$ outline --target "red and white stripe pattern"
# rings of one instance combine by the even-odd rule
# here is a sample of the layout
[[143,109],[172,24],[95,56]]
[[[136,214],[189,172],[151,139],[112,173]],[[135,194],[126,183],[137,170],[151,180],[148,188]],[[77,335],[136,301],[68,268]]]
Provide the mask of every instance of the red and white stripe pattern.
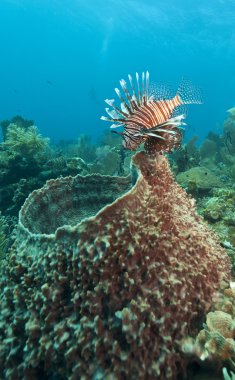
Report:
[[[106,108],[108,117],[101,116],[101,119],[112,122],[111,128],[124,127],[123,132],[115,132],[122,135],[124,147],[131,150],[136,150],[142,142],[146,142],[145,149],[151,146],[151,153],[154,153],[154,149],[162,151],[170,151],[179,145],[179,140],[181,140],[180,126],[186,124],[182,122],[184,115],[177,117],[172,117],[173,111],[178,107],[187,103],[201,103],[199,99],[188,94],[184,100],[184,93],[189,87],[187,81],[187,86],[182,85],[175,96],[171,99],[157,99],[153,96],[149,96],[149,72],[142,73],[141,84],[138,73],[136,73],[136,90],[133,84],[132,77],[128,75],[131,91],[128,90],[126,82],[122,79],[120,83],[122,89],[123,95],[119,89],[115,87],[115,91],[120,100],[121,104],[120,108],[114,105],[114,99],[110,100],[106,99],[105,102],[113,109]],[[193,96],[192,85],[189,91]]]

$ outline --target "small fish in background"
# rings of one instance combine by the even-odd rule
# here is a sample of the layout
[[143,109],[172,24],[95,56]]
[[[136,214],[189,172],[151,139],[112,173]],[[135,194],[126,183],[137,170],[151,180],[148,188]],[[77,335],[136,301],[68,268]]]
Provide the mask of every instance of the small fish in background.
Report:
[[185,121],[185,115],[182,111],[182,106],[189,104],[202,104],[200,92],[187,80],[183,80],[175,96],[171,98],[163,91],[150,90],[149,81],[149,72],[143,73],[141,79],[136,72],[136,86],[134,86],[131,75],[128,75],[131,90],[130,92],[124,79],[120,80],[122,92],[117,88],[114,89],[121,102],[121,108],[115,106],[114,99],[104,101],[113,109],[105,108],[108,117],[102,116],[101,119],[106,121],[113,122],[110,128],[124,127],[123,132],[114,132],[120,134],[123,138],[123,147],[130,150],[136,150],[143,142],[145,151],[149,154],[153,154],[161,152],[165,152],[169,153],[180,146],[182,139],[182,127],[186,125]]
[[49,80],[46,81],[48,85],[53,85],[53,83]]

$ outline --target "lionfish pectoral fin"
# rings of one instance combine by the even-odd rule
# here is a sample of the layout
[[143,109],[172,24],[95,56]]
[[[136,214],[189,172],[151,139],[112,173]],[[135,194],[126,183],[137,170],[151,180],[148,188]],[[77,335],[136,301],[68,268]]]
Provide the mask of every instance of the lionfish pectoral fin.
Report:
[[172,118],[170,118],[168,119],[162,123],[159,124],[149,129],[149,130],[154,131],[156,131],[163,127],[167,125],[170,125],[178,127],[181,125],[185,125],[187,124],[182,121],[183,120],[185,119],[185,115],[183,114],[180,115]]
[[[178,126],[177,128],[184,131],[186,129],[184,127]],[[187,125],[185,122],[183,125]]]
[[148,130],[152,132],[156,131],[157,132],[167,132],[171,133],[171,130],[163,128],[166,126],[170,126],[180,128],[180,126],[185,125],[187,124],[182,121],[183,120],[185,119],[185,115],[183,114],[172,118],[167,119],[166,121],[153,127],[149,129]]
[[184,129],[180,126],[185,125],[187,124],[182,121],[186,118],[184,114],[168,119],[166,121],[155,126],[151,128],[142,128],[139,132],[135,134],[136,138],[138,136],[143,136],[154,137],[162,140],[166,140],[167,139],[160,134],[162,133],[176,135],[177,131],[173,129],[175,128],[180,129]]
[[150,137],[152,137],[157,138],[162,140],[166,140],[167,139],[162,136],[155,133],[147,132],[149,133],[144,134]]
[[123,127],[124,124],[112,124],[110,127],[110,129],[119,128],[119,127]]
[[109,118],[105,116],[101,116],[100,119],[106,121],[113,121],[113,119],[111,118]]
[[154,130],[152,133],[150,129],[143,129],[139,132],[134,134],[134,137],[141,137],[139,136],[143,137],[145,136],[158,138],[164,140],[166,139],[163,136],[159,135],[156,133],[154,133]]
[[157,132],[161,132],[171,134],[176,134],[176,131],[167,129],[158,128],[156,131]]

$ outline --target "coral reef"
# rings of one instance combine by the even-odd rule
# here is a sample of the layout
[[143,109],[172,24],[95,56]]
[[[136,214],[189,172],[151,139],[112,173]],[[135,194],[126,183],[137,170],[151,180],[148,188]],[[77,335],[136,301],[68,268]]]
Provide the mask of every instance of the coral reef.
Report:
[[229,114],[227,119],[225,120],[224,125],[224,137],[225,145],[229,153],[229,154],[233,155],[235,152],[235,124],[234,111],[233,113],[234,108],[231,108],[228,112]]
[[[1,183],[0,196],[0,209],[5,212],[7,209],[10,215],[14,202],[15,190],[19,187],[19,182],[24,179],[29,179],[27,184],[29,190],[22,199],[24,201],[27,196],[35,187],[30,187],[30,178],[34,177],[35,178],[39,175],[41,168],[47,160],[47,153],[49,150],[49,144],[48,146],[49,139],[42,137],[35,126],[21,126],[14,124],[8,124],[5,141],[0,144],[0,179]],[[15,209],[15,215],[16,215],[23,202]],[[40,186],[44,185],[41,181]],[[20,125],[24,122],[20,119],[21,123]]]
[[21,206],[31,191],[43,186],[46,180],[59,177],[58,176],[65,175],[88,174],[90,170],[86,162],[79,157],[68,157],[56,148],[49,147],[49,139],[41,136],[38,131],[37,127],[31,125],[31,122],[18,117],[13,118],[18,124],[14,124],[6,122],[7,126],[7,131],[5,139],[0,145],[0,179],[1,183],[0,194],[0,210],[7,215],[17,215]]
[[223,185],[222,184],[218,178],[207,168],[199,166],[200,167],[194,167],[188,170],[177,175],[177,180],[180,184],[182,186],[192,193],[204,193],[209,191],[213,188],[216,187],[220,187]]
[[223,128],[223,135],[217,135],[214,133],[210,132],[207,137],[211,142],[213,141],[216,145],[216,151],[210,155],[208,154],[208,161],[214,161],[214,168],[222,163],[223,163],[224,167],[223,167],[226,171],[230,166],[235,164],[235,159],[234,155],[235,151],[235,119],[232,110],[234,110],[230,108],[228,118],[224,121]]
[[227,313],[220,311],[216,311],[214,312],[210,312],[207,316],[206,324],[205,329],[200,332],[197,338],[198,344],[202,345],[206,351],[205,355],[209,355],[214,356],[215,359],[219,360],[224,361],[229,359],[234,361],[235,357],[235,344],[234,337],[233,324],[232,317]]
[[68,144],[69,143],[65,141],[63,145],[61,145],[62,149],[66,156],[73,157],[79,157],[85,161],[85,162],[89,163],[95,160],[96,156],[96,146],[91,143],[91,139],[88,135],[83,134],[81,135],[80,135],[77,141],[74,141]]
[[0,212],[0,267],[2,261],[5,256],[5,255],[7,248],[8,244],[7,233],[6,231],[8,226],[7,223],[6,218],[1,214],[1,210]]
[[[99,173],[106,175],[128,175],[130,171],[130,164],[132,153],[123,149],[120,145],[121,137],[114,134],[105,132],[98,147],[94,144],[88,136],[81,135],[77,141],[62,141],[57,145],[49,147],[47,139],[43,138],[34,127],[32,120],[26,120],[19,116],[16,116],[10,120],[2,121],[1,125],[4,130],[5,140],[0,146],[0,181],[2,185],[0,191],[0,209],[5,213],[16,215],[28,194],[35,189],[42,187],[46,180],[63,176],[80,174]],[[196,197],[198,201],[199,211],[202,202],[202,209],[207,199],[203,199],[213,193],[214,185],[223,188],[233,188],[235,173],[235,158],[233,153],[235,141],[235,124],[232,110],[229,111],[228,119],[225,121],[223,135],[218,135],[211,131],[199,148],[197,144],[198,136],[194,136],[169,158],[175,174],[180,175],[177,178],[182,186]],[[27,180],[29,186],[24,186],[25,196],[19,197],[19,191],[22,187],[22,181]],[[215,222],[208,216],[209,222]],[[214,176],[212,183],[208,180]],[[203,174],[203,169],[209,176]]]
[[[90,173],[100,173],[104,175],[128,175],[130,171],[130,163],[132,154],[120,147],[120,136],[113,134],[104,134],[100,145],[97,146],[92,143],[88,136],[81,135],[78,141],[65,141],[55,146],[49,146],[48,139],[43,138],[38,132],[38,130],[33,126],[34,122],[17,116],[9,121],[4,121],[0,124],[4,134],[4,141],[0,145],[0,180],[1,184],[0,193],[0,209],[5,216],[0,215],[0,256],[8,259],[8,249],[13,240],[9,231],[14,227],[9,227],[10,218],[5,215],[16,215],[28,195],[34,190],[44,186],[46,180],[62,176],[75,175],[77,174],[86,175]],[[235,210],[234,206],[235,198],[235,189],[234,185],[235,171],[235,159],[234,155],[235,147],[235,121],[233,112],[229,110],[228,119],[225,121],[223,133],[219,135],[211,131],[206,138],[200,145],[196,143],[199,137],[195,136],[169,157],[172,167],[180,184],[197,199],[197,208],[200,213],[217,233],[221,240],[221,244],[226,250],[231,262],[232,275],[235,279]],[[124,323],[125,315],[132,320],[132,324],[136,327],[134,320],[136,314],[140,326],[141,320],[151,331],[155,329],[159,331],[159,327],[154,324],[150,325],[150,317],[146,317],[143,322],[139,316],[139,311],[136,311],[133,301],[137,302],[140,300],[142,307],[141,313],[150,316],[150,304],[149,300],[145,306],[146,298],[142,288],[137,282],[135,297],[131,289],[132,299],[127,296],[121,309],[114,311],[109,300],[110,294],[108,289],[105,294],[100,295],[100,290],[96,282],[92,282],[92,287],[97,290],[97,297],[101,297],[104,309],[111,313],[110,318],[106,313],[101,314],[105,320],[104,329],[107,339],[117,340],[114,329],[124,342],[129,342],[134,346],[134,333],[131,335],[128,322],[126,328]],[[114,193],[111,198],[106,198],[106,191],[104,197],[107,201],[102,200],[95,205],[97,201],[98,194],[91,193],[90,190],[86,201],[90,208],[81,213],[79,210],[80,219],[77,219],[76,214],[69,217],[70,213],[69,209],[73,206],[76,211],[84,202],[85,198],[80,186],[76,185],[81,193],[78,199],[72,200],[67,206],[63,217],[61,214],[64,209],[63,203],[65,198],[57,205],[54,198],[50,199],[53,208],[61,208],[61,213],[57,212],[56,217],[51,211],[45,213],[44,225],[46,234],[53,217],[57,222],[50,234],[53,235],[53,244],[60,244],[67,247],[70,253],[67,242],[60,242],[59,238],[54,238],[54,230],[64,224],[75,225],[79,221],[83,224],[85,218],[94,216],[96,221],[96,213],[115,198]],[[225,360],[221,358],[226,346],[227,353],[232,351],[233,342],[225,339],[234,339],[223,336],[220,332],[211,330],[206,322],[203,334],[201,332],[201,350],[208,355],[208,359],[213,359],[212,363]],[[85,369],[75,373],[83,374],[84,378],[90,378],[92,372],[95,377],[108,378],[109,374],[114,378],[123,378],[123,373],[120,375],[116,373],[115,354],[105,342],[99,340],[98,336],[97,341],[101,342],[99,346],[103,344],[112,362],[109,366],[104,365],[100,358],[98,361],[97,369],[93,372],[90,368],[88,376]],[[13,268],[17,274],[16,265],[26,268],[26,255],[29,255],[29,260],[41,268],[40,259],[42,263],[44,259],[50,262],[49,251],[43,256],[39,251],[38,258],[33,256],[33,248],[27,247],[23,256],[21,257],[20,248],[15,246],[12,250],[9,256],[9,268],[14,262]],[[24,285],[19,279],[20,289],[26,300],[26,304],[22,307],[26,316],[21,326],[28,326],[32,317],[32,313],[40,325],[40,332],[39,336],[42,340],[42,346],[46,335],[44,322],[42,322],[36,306],[36,310],[28,306],[36,300],[28,299],[29,295],[24,293]],[[35,378],[40,377],[42,372],[45,379],[53,377],[49,369],[44,368],[45,364],[40,362],[38,371],[32,369],[33,358],[31,362],[29,351],[25,348],[26,353],[21,353],[20,360],[30,363],[28,368],[29,376],[27,370],[19,369],[24,372],[25,378]],[[71,295],[57,296],[67,305],[74,305],[70,309],[70,313],[65,315],[63,310],[59,307],[56,316],[61,313],[61,321],[65,316],[70,322],[74,320],[74,315],[77,311],[74,296],[75,290],[66,285],[66,291],[71,292]],[[58,261],[57,267],[63,266],[65,261],[68,264],[68,275],[70,282],[81,286],[80,282],[73,278],[73,271],[77,273],[71,263],[78,260],[73,248],[73,259],[66,252],[66,258],[64,262],[57,252],[53,251],[52,258]],[[58,279],[45,273],[43,279],[36,269],[24,270],[30,278],[39,278],[39,283],[45,283],[55,291],[54,282],[59,283]],[[81,323],[83,334],[84,335],[86,327],[93,338],[95,325],[91,321],[90,308],[88,314],[88,328],[82,318],[87,314],[87,310],[84,305],[83,314],[79,311],[82,321],[75,317],[76,323]],[[56,343],[58,338],[55,332],[51,332],[53,323],[48,325],[52,342],[51,350],[55,350],[53,358],[49,356],[49,363],[59,361],[59,349],[55,348],[60,343]],[[73,181],[65,180],[64,183],[62,179],[50,182],[45,188],[48,195],[53,183],[61,187],[61,193],[68,194],[68,188],[73,187]],[[5,279],[5,283],[12,291],[16,284],[17,275],[13,278],[8,268]],[[180,366],[184,367],[184,358],[182,358],[180,352],[181,346],[177,340],[176,345],[169,343],[170,351],[178,352]],[[59,375],[63,369],[55,370],[55,376],[68,379],[66,376],[71,376],[74,369],[74,363],[69,363],[66,374]],[[19,345],[21,348],[33,343],[32,333],[28,331],[28,327],[24,336],[25,342],[20,341]],[[223,313],[229,313],[226,308],[222,310],[214,308],[210,312],[219,316],[219,320],[223,321]],[[74,227],[69,227],[72,229],[71,234],[67,232],[68,241],[73,241],[72,246],[75,244],[71,236],[73,230],[75,234],[80,234],[80,230]],[[174,359],[169,355],[166,366],[170,367],[169,372],[174,373],[173,366]],[[45,354],[39,353],[39,347],[32,356],[37,358],[36,362],[39,363],[39,356],[44,362]],[[107,185],[103,177],[98,176],[97,178],[103,178],[101,184],[105,189],[110,181],[117,181],[111,177],[107,177]],[[89,347],[89,354],[92,350],[92,359],[99,357],[100,353],[94,354],[95,339],[92,338],[93,349]],[[118,340],[119,349],[122,355],[127,355],[127,351],[126,345],[123,349],[121,342]],[[95,178],[93,174],[87,177],[88,182],[84,181],[84,189],[88,192],[89,184],[88,178]],[[39,287],[38,296],[41,300],[41,305],[44,304],[44,296]],[[69,337],[64,344],[71,348],[73,344],[73,340]],[[89,271],[93,277],[97,275],[94,268],[90,268],[91,264],[89,260]],[[163,371],[164,364],[160,368],[160,376],[172,376]],[[200,327],[200,318],[203,319],[204,308],[203,312],[198,314],[198,331]],[[80,364],[85,360],[80,351],[81,342],[77,350],[79,357],[82,357]],[[15,338],[14,332],[9,332],[5,335],[6,342],[8,337]],[[66,332],[73,331],[66,321],[64,324]],[[38,235],[39,243],[36,244],[41,244],[42,236],[42,231],[39,231]],[[150,369],[155,365],[159,370],[159,363],[153,364],[150,359]],[[33,240],[38,231],[36,226],[35,231],[31,231]],[[14,364],[8,364],[8,373],[14,372],[11,368]],[[129,276],[129,263],[125,261],[126,271]],[[97,271],[106,271],[97,264]],[[182,332],[182,336],[186,334],[190,333],[187,329]],[[145,340],[137,334],[137,338],[145,343]],[[130,358],[123,360],[123,365],[129,362]],[[167,268],[166,262],[162,259],[161,264]],[[44,203],[48,204],[47,196],[45,194]],[[2,353],[2,358],[6,358],[6,351]],[[99,193],[99,198],[104,190],[100,188]],[[55,317],[56,321],[54,325],[57,326],[59,318]],[[157,222],[156,234],[159,235],[158,224]],[[87,245],[91,247],[92,236]],[[147,227],[142,227],[143,234],[149,226]],[[63,362],[67,364],[69,359],[66,357]],[[117,276],[117,272],[113,272],[114,280]],[[87,260],[82,252],[81,259]],[[152,297],[155,301],[155,287]],[[7,297],[4,293],[3,298],[5,304],[6,298]],[[63,346],[61,353],[67,352]],[[27,134],[32,136],[26,141]],[[35,280],[33,282],[31,288],[34,289]],[[82,299],[88,305],[90,301]],[[140,356],[135,356],[135,360],[139,360]],[[206,360],[205,373],[208,370]],[[17,315],[17,308],[12,315]],[[171,242],[172,236],[166,238]],[[148,265],[145,259],[144,268]],[[109,239],[105,237],[105,245]],[[213,374],[209,376],[205,378],[213,378]],[[152,249],[158,249],[155,244]],[[107,333],[109,327],[111,328],[111,332]],[[146,334],[146,329],[144,329],[142,334]],[[92,186],[97,187],[96,181]],[[14,323],[10,316],[10,323]],[[14,346],[13,342],[11,350],[14,350]],[[94,250],[98,249],[95,243]],[[107,283],[112,280],[108,277]],[[123,283],[128,287],[126,283],[124,278]],[[10,348],[7,342],[6,349]],[[168,335],[176,333],[171,331]],[[138,353],[139,348],[134,347]],[[39,144],[34,144],[37,139]],[[100,232],[102,227],[100,227],[97,236]],[[50,302],[53,303],[51,294]],[[133,176],[133,184],[136,180]],[[114,245],[109,243],[112,249]],[[93,361],[90,367],[94,367]],[[60,364],[62,368],[66,364]],[[148,376],[155,378],[153,374]],[[16,223],[10,222],[12,226]],[[103,288],[106,286],[101,282]],[[37,220],[37,213],[34,219]],[[5,287],[2,282],[2,289]],[[213,314],[210,314],[207,321]],[[40,148],[40,143],[44,142]],[[118,190],[120,185],[116,185]],[[58,186],[54,185],[54,190]],[[130,245],[134,245],[133,240]],[[101,322],[97,321],[97,326]],[[149,219],[153,218],[150,214]],[[147,208],[148,202],[145,203]],[[147,247],[144,252],[148,251]],[[126,248],[122,249],[126,252]],[[17,251],[17,255],[15,259],[15,255]],[[122,256],[117,260],[121,260]],[[2,261],[0,258],[0,266]],[[175,299],[171,302],[175,303]],[[114,223],[113,220],[109,223]],[[158,288],[162,290],[161,286]],[[130,377],[128,372],[127,376]]]
[[227,248],[228,255],[230,256],[231,262],[231,268],[233,276],[235,276],[235,210],[235,190],[231,189],[231,187],[226,188],[216,188],[211,191],[210,197],[206,197],[201,200],[198,205],[198,209],[205,219],[209,222],[220,238],[223,246]]
[[36,126],[31,126],[26,129],[22,127],[20,127],[16,124],[9,124],[7,131],[6,138],[2,145],[3,149],[7,154],[9,158],[9,160],[14,159],[19,156],[28,159],[37,161],[39,156],[43,154],[48,146],[49,139],[41,136]]
[[200,155],[199,151],[195,145],[198,139],[198,136],[193,136],[189,141],[181,146],[178,150],[174,151],[172,155],[170,156],[172,157],[170,161],[175,174],[178,174],[179,172],[183,172],[190,169],[195,166],[198,166],[200,162]]
[[96,162],[92,164],[89,166],[91,171],[91,173],[98,173],[110,175],[117,175],[119,171],[120,165],[120,155],[112,147],[110,150],[110,146],[106,145],[106,146],[97,147],[96,152]]
[[84,135],[80,135],[80,136],[78,140],[77,147],[78,151],[77,152],[77,156],[81,158],[87,162],[91,162],[92,161],[95,159],[95,146],[91,144],[91,140],[89,136]]
[[99,173],[109,175],[128,175],[130,171],[130,163],[133,153],[127,151],[122,147],[112,147],[108,145],[97,147],[96,152],[96,159],[93,163],[89,164],[90,172],[93,173]]
[[[235,172],[235,159],[234,155],[235,147],[235,121],[232,108],[229,112],[228,117],[225,121],[220,135],[213,132],[209,132],[206,138],[198,149],[195,145],[196,137],[187,143],[188,148],[176,152],[176,162],[174,153],[173,158],[172,166],[177,176],[177,181],[190,193],[196,198],[198,212],[210,223],[212,227],[218,234],[224,247],[226,247],[232,263],[232,271],[235,276],[235,221],[234,194],[235,188],[234,184]],[[198,163],[189,169],[189,165],[191,157],[199,157]]]
[[[217,368],[219,366],[226,365],[234,370],[235,368],[235,291],[235,282],[230,282],[231,286],[220,291],[214,298],[212,304],[212,310],[207,315],[206,322],[203,330],[201,330],[197,337],[195,345],[197,354],[204,360],[206,359],[217,364]],[[227,375],[227,370],[223,369],[223,373]],[[228,375],[223,378],[229,378]]]
[[219,221],[223,219],[227,207],[226,203],[222,197],[218,197],[214,196],[208,199],[203,210],[203,214],[204,218],[210,222],[214,223]]
[[87,167],[87,171],[91,173],[98,173],[106,175],[128,175],[130,170],[130,165],[126,164],[130,161],[132,154],[131,152],[127,152],[120,144],[120,136],[110,133],[105,132],[103,136],[99,145],[97,146],[91,143],[91,139],[85,135],[80,136],[77,142],[65,142],[67,141],[60,142],[59,146],[64,157],[68,160],[82,159],[86,163]]
[[5,260],[7,256],[8,251],[13,243],[14,239],[14,234],[13,232],[17,222],[14,218],[6,217],[0,212],[0,269],[5,264]]
[[67,169],[69,169],[70,170],[72,175],[80,174],[84,175],[89,173],[90,171],[85,161],[79,157],[71,157],[73,158],[68,158],[66,163]]
[[213,159],[215,159],[215,157],[217,153],[217,146],[216,142],[207,138],[206,138],[201,145],[200,150],[200,154],[202,161],[207,158],[209,157]]
[[111,133],[110,130],[106,130],[105,132],[104,130],[103,136],[101,138],[101,146],[107,146],[107,145],[113,148],[116,147],[120,147],[122,143],[122,139],[121,136],[115,133]]
[[[220,136],[214,132],[209,132],[206,138],[198,148],[195,144],[198,138],[199,137],[195,136],[185,144],[183,145],[181,149],[173,154],[172,166],[175,174],[181,174],[184,176],[183,172],[200,167],[209,169],[212,174],[217,177],[218,180],[222,182],[224,187],[233,186],[235,159],[234,155],[235,149],[235,120],[231,113],[229,113],[229,117],[224,121],[223,132]],[[194,193],[194,196],[201,196],[200,191],[198,194]],[[203,182],[205,178],[202,177]]]
[[42,137],[39,133],[36,126],[31,126],[25,129],[14,124],[8,125],[6,140],[0,144],[0,177],[3,185],[13,183],[22,178],[26,178],[33,175],[36,176],[40,170],[40,166],[48,159],[46,153],[49,148],[48,143],[49,139]]
[[35,191],[29,196],[21,210],[16,241],[8,257],[8,263],[2,275],[0,297],[1,308],[0,321],[0,377],[10,379],[58,379],[62,380],[89,379],[147,379],[170,380],[183,378],[187,359],[180,350],[183,337],[196,334],[200,327],[201,321],[210,307],[212,298],[221,283],[229,280],[229,260],[214,234],[195,212],[194,202],[174,180],[165,157],[159,156],[154,160],[142,153],[137,153],[132,160],[141,173],[134,187],[126,193],[130,186],[129,178],[109,177],[96,175],[61,178],[49,181],[42,189]]
[[25,119],[22,116],[18,115],[16,116],[15,116],[10,120],[2,120],[0,123],[2,130],[3,141],[5,141],[7,137],[7,133],[8,129],[11,124],[17,125],[17,126],[26,130],[29,127],[34,125],[34,121]]

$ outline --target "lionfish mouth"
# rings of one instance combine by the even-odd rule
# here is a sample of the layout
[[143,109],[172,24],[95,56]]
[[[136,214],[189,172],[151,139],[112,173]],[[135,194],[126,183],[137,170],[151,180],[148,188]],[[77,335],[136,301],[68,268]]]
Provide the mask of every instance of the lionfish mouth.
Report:
[[105,109],[109,117],[102,116],[101,119],[107,121],[112,122],[111,129],[120,127],[124,128],[122,132],[112,131],[122,136],[124,149],[136,150],[140,145],[144,143],[144,148],[148,154],[153,154],[161,152],[171,152],[179,147],[181,143],[183,126],[185,126],[185,115],[182,111],[182,107],[186,104],[201,104],[201,99],[200,92],[188,81],[184,80],[178,90],[175,96],[170,97],[168,91],[157,91],[159,89],[149,90],[149,72],[143,73],[141,82],[138,73],[136,73],[136,83],[134,87],[131,75],[128,75],[131,90],[128,89],[126,82],[122,79],[120,82],[122,92],[117,88],[114,89],[121,103],[120,108],[114,105],[114,99],[106,99],[105,101],[112,109],[106,108]]

